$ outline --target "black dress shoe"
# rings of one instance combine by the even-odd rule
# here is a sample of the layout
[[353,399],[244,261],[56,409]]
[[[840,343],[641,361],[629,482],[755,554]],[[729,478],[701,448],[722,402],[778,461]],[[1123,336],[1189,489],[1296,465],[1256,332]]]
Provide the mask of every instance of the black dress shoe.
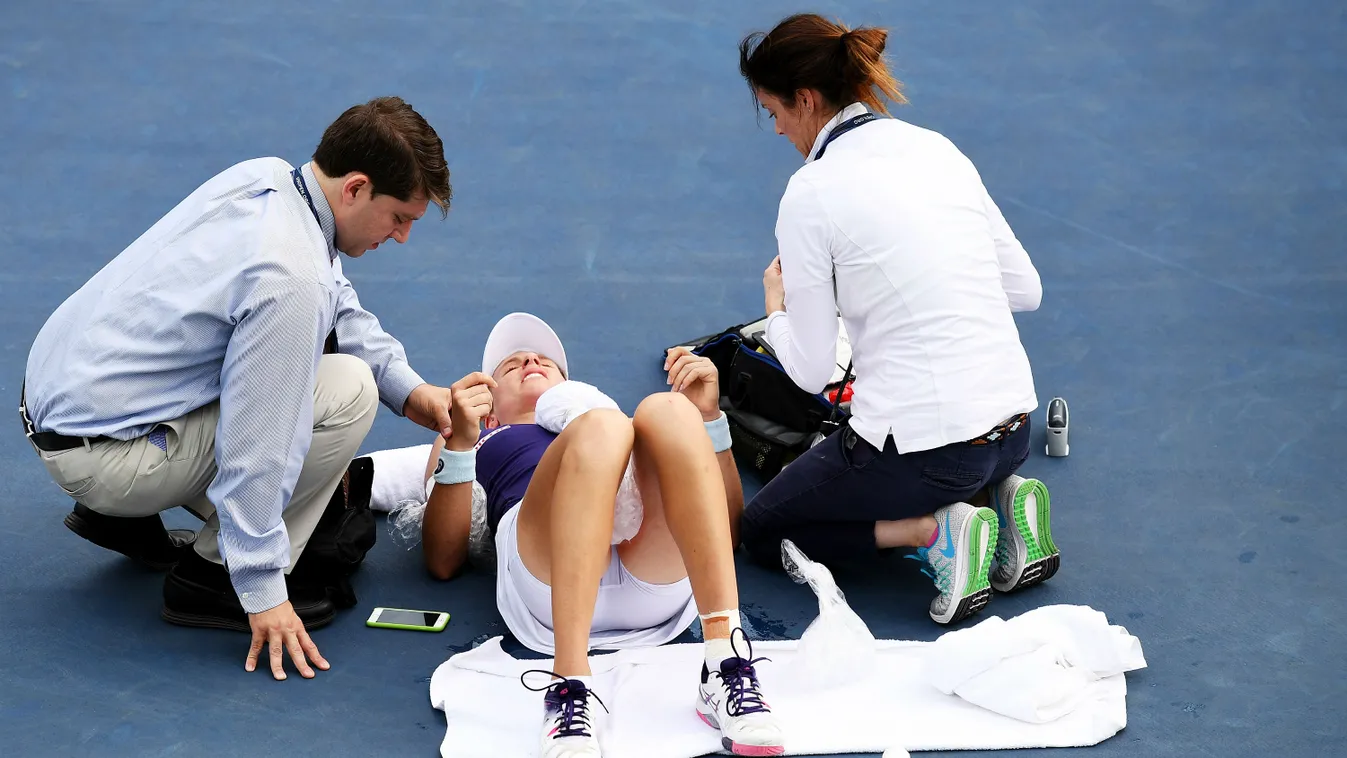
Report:
[[[165,578],[162,619],[178,625],[251,632],[249,620],[231,583],[226,568],[203,558],[193,550],[189,550]],[[336,607],[323,592],[292,584],[287,576],[288,599],[307,631],[329,625],[335,618]]]
[[66,516],[64,523],[71,531],[96,545],[122,554],[157,571],[165,570],[174,566],[185,553],[191,553],[196,537],[196,532],[184,529],[166,530],[159,515],[140,517],[115,517],[98,513],[77,502],[72,512]]

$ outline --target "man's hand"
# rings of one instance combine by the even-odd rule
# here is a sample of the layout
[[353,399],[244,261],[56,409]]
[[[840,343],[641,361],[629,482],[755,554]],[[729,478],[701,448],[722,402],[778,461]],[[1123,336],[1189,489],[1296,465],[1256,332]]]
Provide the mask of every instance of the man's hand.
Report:
[[785,292],[779,254],[764,272],[763,281],[766,313],[769,315],[778,311],[785,311]]
[[704,421],[711,421],[720,417],[718,378],[718,370],[709,358],[695,355],[687,347],[678,347],[667,351],[665,368],[668,372],[667,383],[671,385],[672,389],[685,395],[701,411]]
[[463,452],[473,449],[479,439],[481,420],[491,412],[492,406],[491,390],[497,386],[493,378],[481,372],[474,372],[450,386],[452,397],[452,427],[454,431],[452,435],[446,435],[448,449]]
[[448,438],[452,432],[450,407],[451,401],[451,389],[428,384],[418,385],[408,397],[403,408],[404,415],[417,424]]
[[311,659],[319,669],[328,670],[329,665],[310,638],[289,600],[265,612],[249,615],[249,621],[252,631],[252,642],[245,664],[245,670],[251,672],[255,670],[264,645],[269,645],[271,671],[276,680],[287,679],[283,665],[283,648],[288,651],[295,666],[303,678],[313,678],[315,674],[305,658]]

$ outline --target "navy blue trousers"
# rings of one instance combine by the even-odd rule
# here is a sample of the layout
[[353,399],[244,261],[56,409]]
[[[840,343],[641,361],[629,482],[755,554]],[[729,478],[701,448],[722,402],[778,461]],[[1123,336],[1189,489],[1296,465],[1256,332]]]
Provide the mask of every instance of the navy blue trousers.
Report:
[[919,517],[956,502],[965,502],[988,484],[998,484],[1017,471],[1029,455],[1031,427],[1028,419],[1016,430],[984,444],[962,442],[927,451],[898,454],[891,437],[881,451],[854,433],[849,427],[843,427],[784,467],[745,507],[741,522],[741,541],[756,563],[781,570],[781,539],[790,539],[809,557],[826,565],[878,554],[874,531],[875,522]]

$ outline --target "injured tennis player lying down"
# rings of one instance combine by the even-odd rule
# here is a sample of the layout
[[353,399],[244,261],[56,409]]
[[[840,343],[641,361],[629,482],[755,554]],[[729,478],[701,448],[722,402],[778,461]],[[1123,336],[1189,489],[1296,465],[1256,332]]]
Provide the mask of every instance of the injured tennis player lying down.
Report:
[[588,650],[661,645],[680,635],[700,613],[705,648],[699,696],[690,700],[705,723],[720,730],[723,748],[737,755],[781,755],[784,751],[778,726],[762,694],[749,642],[741,628],[733,554],[742,504],[741,484],[731,453],[727,421],[719,409],[718,376],[710,361],[683,350],[670,351],[666,363],[671,391],[648,396],[629,418],[594,386],[570,380],[565,353],[556,332],[534,315],[513,312],[496,323],[485,345],[482,368],[452,386],[452,433],[438,440],[428,470],[435,481],[422,518],[422,547],[428,571],[442,580],[455,576],[468,559],[474,479],[486,493],[486,522],[494,536],[498,608],[509,628],[524,646],[555,657],[551,672],[538,672],[544,707],[540,751],[545,758],[598,756],[606,709],[592,687]]

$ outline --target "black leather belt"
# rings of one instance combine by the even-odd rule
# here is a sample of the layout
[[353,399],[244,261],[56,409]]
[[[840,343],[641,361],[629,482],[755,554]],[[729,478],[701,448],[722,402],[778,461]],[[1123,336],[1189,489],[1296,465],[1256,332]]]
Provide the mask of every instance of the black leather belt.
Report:
[[34,445],[45,452],[57,452],[85,446],[86,439],[90,444],[111,439],[106,437],[94,437],[90,438],[78,437],[69,437],[50,432],[37,432],[28,436]]

